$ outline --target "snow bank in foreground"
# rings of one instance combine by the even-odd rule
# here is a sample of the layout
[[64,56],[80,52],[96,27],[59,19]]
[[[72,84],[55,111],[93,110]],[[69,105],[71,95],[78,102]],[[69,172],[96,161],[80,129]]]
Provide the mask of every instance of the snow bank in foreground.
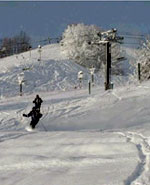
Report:
[[[22,185],[26,184],[31,185],[50,185],[74,185],[78,184],[81,185],[114,184],[123,184],[119,182],[125,181],[138,163],[138,157],[135,145],[127,143],[123,136],[121,139],[119,135],[110,133],[88,132],[69,132],[33,133],[34,134],[26,133],[18,133],[14,134],[14,138],[10,140],[5,139],[5,142],[1,143],[0,175],[1,183],[4,185],[9,184]],[[8,138],[11,138],[10,133],[7,133]]]

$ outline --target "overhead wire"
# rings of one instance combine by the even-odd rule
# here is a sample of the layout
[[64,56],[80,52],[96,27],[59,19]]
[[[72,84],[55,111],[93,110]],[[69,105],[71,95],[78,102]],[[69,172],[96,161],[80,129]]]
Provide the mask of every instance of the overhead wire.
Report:
[[136,41],[136,40],[138,41],[136,42],[128,42],[127,40],[122,42],[122,44],[127,45],[140,45],[140,43],[137,43],[137,42],[142,41],[144,42],[146,38],[146,35],[141,34],[137,35],[139,34],[133,34],[126,32],[119,32],[120,34],[118,35],[125,37],[123,38],[127,39],[131,40],[129,39]]
[[128,36],[134,36],[145,37],[147,35],[141,34],[135,34],[127,32],[122,32],[118,31],[118,32],[121,36],[121,34],[124,35],[128,35],[126,36],[130,35]]
[[[57,37],[47,37],[43,39],[39,40],[31,40],[30,43],[34,46],[31,48],[36,48],[35,44],[40,43],[38,44],[43,43],[43,45],[47,44],[47,43],[51,44],[49,43],[56,43],[60,41],[61,40],[61,36]],[[137,39],[144,40],[146,37],[146,35],[142,34],[134,34],[127,32],[120,32],[118,31],[119,36],[123,36],[124,38],[131,39]],[[137,43],[130,43],[124,42],[121,44],[139,44]],[[17,42],[17,44],[21,44],[19,45],[26,44],[23,42]],[[3,40],[4,39],[0,39],[0,44],[2,44]]]

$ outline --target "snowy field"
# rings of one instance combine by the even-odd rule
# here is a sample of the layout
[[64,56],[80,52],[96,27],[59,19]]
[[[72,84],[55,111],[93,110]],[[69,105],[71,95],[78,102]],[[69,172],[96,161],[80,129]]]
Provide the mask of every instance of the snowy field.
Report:
[[[0,60],[0,85],[1,89],[0,106],[0,185],[150,185],[150,82],[134,85],[126,85],[114,88],[114,90],[104,91],[103,82],[99,75],[96,76],[96,84],[92,91],[91,95],[88,94],[87,83],[89,76],[89,72],[76,64],[69,61],[60,54],[60,50],[58,45],[51,45],[43,47],[43,56],[42,61],[37,61],[38,55],[37,50],[33,50],[30,58],[29,52]],[[41,109],[43,117],[33,132],[28,132],[25,128],[30,122],[30,118],[21,117],[23,113],[28,113],[34,104],[32,102],[38,92],[43,101]],[[17,77],[22,71],[22,67],[31,68],[30,70],[24,70],[24,76],[26,81],[23,87],[23,96],[19,97],[19,86],[17,81]],[[82,89],[74,89],[74,84],[78,85],[77,74],[80,70],[84,71],[85,79]]]

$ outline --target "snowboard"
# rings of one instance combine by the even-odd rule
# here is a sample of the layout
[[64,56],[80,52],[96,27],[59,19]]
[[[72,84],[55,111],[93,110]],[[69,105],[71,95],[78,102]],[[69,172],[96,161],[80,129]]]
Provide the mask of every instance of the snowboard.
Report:
[[26,126],[25,129],[30,132],[32,132],[36,129],[34,129],[30,126]]

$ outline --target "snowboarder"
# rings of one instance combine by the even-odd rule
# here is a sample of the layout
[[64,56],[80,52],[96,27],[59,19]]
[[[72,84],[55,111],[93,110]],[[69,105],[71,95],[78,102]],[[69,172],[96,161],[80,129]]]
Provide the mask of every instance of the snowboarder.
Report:
[[36,95],[36,97],[33,102],[34,104],[35,102],[35,107],[37,110],[38,108],[40,112],[41,103],[44,101],[38,96],[40,95]]
[[37,124],[42,116],[42,115],[39,110],[40,109],[36,109],[36,107],[33,107],[31,111],[27,114],[23,114],[24,117],[31,117],[31,120],[30,125],[32,128],[33,130]]

